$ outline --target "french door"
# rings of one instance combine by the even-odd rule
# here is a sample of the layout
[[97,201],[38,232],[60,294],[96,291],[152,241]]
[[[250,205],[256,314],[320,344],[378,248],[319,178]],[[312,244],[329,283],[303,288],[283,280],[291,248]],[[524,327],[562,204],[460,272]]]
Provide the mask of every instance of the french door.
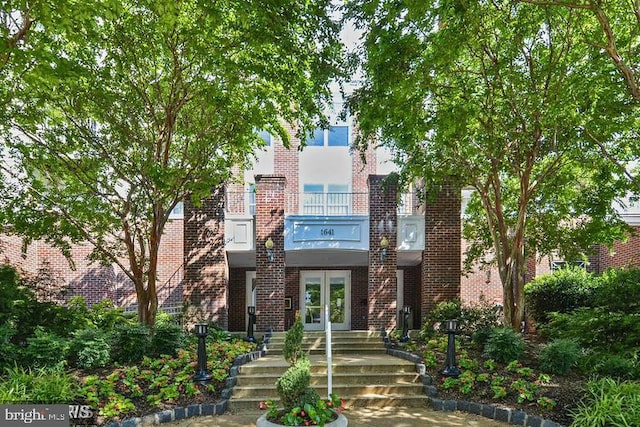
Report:
[[331,323],[332,330],[350,330],[350,271],[332,271],[301,271],[300,276],[300,303],[302,320],[306,330],[325,330],[326,326],[325,305],[329,308],[329,319]]

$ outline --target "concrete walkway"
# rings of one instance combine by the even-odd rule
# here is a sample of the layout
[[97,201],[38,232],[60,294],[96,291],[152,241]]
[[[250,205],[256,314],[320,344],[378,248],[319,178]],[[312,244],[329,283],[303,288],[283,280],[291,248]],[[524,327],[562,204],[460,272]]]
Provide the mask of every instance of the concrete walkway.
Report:
[[[355,408],[344,411],[349,423],[349,427],[504,427],[508,424],[470,414],[458,412],[440,412],[418,408],[403,408],[394,407],[390,408],[373,409]],[[258,418],[263,412],[248,412],[241,414],[227,414],[220,416],[209,416],[192,418],[178,422],[163,424],[163,426],[186,427],[254,427]]]

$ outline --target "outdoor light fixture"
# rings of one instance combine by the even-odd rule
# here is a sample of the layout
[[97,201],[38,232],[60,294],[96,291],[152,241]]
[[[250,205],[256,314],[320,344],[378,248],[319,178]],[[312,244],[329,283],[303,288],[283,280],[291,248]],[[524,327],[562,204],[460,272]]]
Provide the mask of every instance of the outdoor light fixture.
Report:
[[267,257],[269,262],[273,262],[274,260],[274,253],[273,251],[274,243],[270,236],[268,238],[265,243],[265,247],[267,252]]
[[207,365],[207,361],[205,339],[208,334],[208,323],[199,323],[195,325],[195,334],[198,338],[198,347],[197,351],[198,361],[198,366],[197,371],[193,378],[194,382],[202,383],[206,383],[212,379],[211,375],[207,373],[206,369]]
[[442,374],[449,377],[457,377],[460,375],[460,371],[456,365],[455,346],[455,335],[457,331],[458,325],[458,319],[450,319],[445,321],[446,332],[448,335],[448,344],[447,348],[446,361],[447,365]]
[[411,311],[411,307],[409,306],[404,306],[402,310],[403,316],[403,333],[400,339],[400,342],[407,342],[409,341],[408,330],[409,316]]
[[254,333],[253,331],[256,320],[256,307],[254,306],[249,306],[247,307],[248,315],[248,320],[247,337],[247,341],[251,342],[255,342]]
[[381,261],[384,261],[386,257],[388,246],[389,248],[389,242],[386,236],[383,236],[381,239],[379,244],[381,249],[380,253],[380,257]]

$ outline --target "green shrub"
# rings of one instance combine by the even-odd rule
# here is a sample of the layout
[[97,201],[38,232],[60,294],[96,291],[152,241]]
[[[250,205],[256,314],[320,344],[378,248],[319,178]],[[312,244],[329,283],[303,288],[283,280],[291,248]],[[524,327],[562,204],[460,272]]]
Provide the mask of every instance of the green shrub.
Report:
[[0,324],[0,371],[5,368],[13,365],[16,361],[18,347],[10,341],[17,332],[11,322],[8,322],[4,324]]
[[181,326],[170,319],[166,320],[156,321],[156,324],[153,330],[153,335],[151,343],[151,353],[156,356],[163,355],[175,355],[178,349],[183,348],[186,342],[186,335]]
[[636,378],[637,370],[634,361],[630,358],[615,354],[611,354],[609,355],[603,355],[597,363],[593,367],[593,372],[602,376],[621,379],[631,379]]
[[109,299],[105,299],[90,307],[87,315],[89,322],[96,328],[105,331],[112,331],[116,326],[126,322],[124,312],[122,308],[116,308],[113,301]]
[[494,328],[485,344],[484,351],[485,356],[502,363],[508,363],[512,361],[520,359],[525,349],[525,344],[522,336],[509,328],[501,327],[499,328]]
[[67,339],[46,331],[41,327],[37,327],[35,331],[35,337],[27,338],[27,346],[22,352],[25,359],[23,362],[29,366],[40,367],[52,367],[62,365],[66,362],[70,341]]
[[149,328],[142,324],[126,324],[126,323],[116,327],[112,333],[111,345],[112,347],[112,357],[114,361],[127,364],[133,363],[137,362],[150,352],[151,346],[151,334]]
[[557,375],[566,375],[576,363],[580,355],[580,348],[575,341],[568,339],[559,339],[553,341],[545,347],[540,354],[539,359],[539,366],[541,370],[547,373]]
[[539,330],[543,335],[553,338],[567,338],[578,342],[582,347],[596,350],[620,353],[637,348],[637,344],[640,340],[640,313],[632,313],[612,312],[605,308],[599,307],[597,308],[580,308],[571,313],[557,314],[552,314],[550,322]]
[[486,344],[486,343],[495,327],[490,328],[484,328],[476,330],[471,336],[472,341],[477,347],[483,348]]
[[549,321],[549,314],[553,312],[568,313],[580,307],[591,306],[595,280],[592,274],[579,267],[567,267],[548,275],[538,277],[525,285],[525,302],[528,314],[532,316],[537,323],[545,323]]
[[62,369],[56,368],[45,368],[32,370],[19,367],[15,367],[11,369],[7,369],[6,374],[0,381],[0,404],[35,403],[51,404],[52,403],[65,403],[74,402],[78,396],[79,385],[72,375],[65,373]]
[[636,313],[640,312],[640,268],[635,267],[633,268],[618,268],[606,270],[598,279],[598,285],[594,293],[594,301],[596,306],[605,307],[612,311],[628,313]]
[[298,359],[303,355],[302,346],[302,342],[304,333],[304,329],[299,312],[296,313],[295,321],[291,328],[286,332],[283,350],[284,359],[291,364],[295,364]]
[[483,347],[490,334],[493,329],[502,325],[502,310],[500,306],[490,303],[482,297],[479,302],[470,304],[462,307],[461,314],[461,325],[460,332],[465,335],[469,336],[478,347]]
[[92,328],[88,328],[75,331],[70,346],[69,355],[69,359],[72,364],[83,369],[92,369],[107,366],[111,360],[111,346],[107,334],[100,329]]
[[577,410],[572,413],[573,419],[572,427],[617,427],[640,426],[640,382],[619,382],[610,378],[601,378],[603,379],[589,381],[587,395],[580,403]]
[[422,339],[426,340],[433,337],[438,332],[445,332],[440,330],[439,326],[449,319],[458,319],[458,330],[459,334],[471,337],[476,336],[474,342],[481,344],[487,336],[489,330],[501,325],[501,311],[499,307],[490,303],[483,298],[478,302],[472,303],[468,305],[462,306],[460,301],[456,299],[440,303],[424,319],[420,335]]
[[460,300],[456,299],[439,303],[436,307],[425,316],[422,323],[422,327],[420,333],[420,337],[424,340],[431,338],[439,331],[439,325],[443,323],[445,320],[452,319],[456,319],[460,320],[462,317],[462,309]]
[[[311,375],[310,372],[310,361],[304,356],[297,359],[297,361],[287,369],[283,375],[276,381],[276,389],[286,413],[297,406],[303,406],[304,403],[315,403],[318,398],[318,394],[309,387]],[[312,399],[310,402],[306,399]]]
[[52,302],[42,302],[37,299],[33,287],[45,287],[47,283],[41,283],[38,278],[28,280],[20,277],[13,267],[0,265],[0,325],[9,324],[15,332],[11,338],[11,343],[23,346],[28,338],[33,337],[37,328],[61,337],[69,337],[74,330],[86,323],[84,312],[76,310],[75,306],[66,307],[58,305]]

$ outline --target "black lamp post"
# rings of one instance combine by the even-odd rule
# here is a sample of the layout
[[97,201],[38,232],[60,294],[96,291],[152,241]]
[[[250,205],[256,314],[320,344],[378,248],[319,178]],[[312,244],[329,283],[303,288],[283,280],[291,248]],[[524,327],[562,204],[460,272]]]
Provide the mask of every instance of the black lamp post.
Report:
[[402,310],[403,316],[403,333],[400,339],[400,342],[407,342],[409,341],[408,330],[409,316],[411,311],[411,307],[409,306],[404,306]]
[[447,365],[442,374],[449,377],[457,377],[460,375],[460,371],[456,365],[455,346],[455,335],[457,331],[458,323],[458,319],[450,319],[446,321],[446,331],[448,335],[448,342],[446,360]]
[[254,333],[254,327],[256,320],[256,307],[254,306],[248,306],[248,313],[249,319],[248,317],[247,337],[247,341],[251,342],[255,342]]
[[205,383],[211,380],[212,376],[207,373],[206,369],[207,365],[207,361],[205,339],[208,334],[208,323],[199,323],[195,325],[195,333],[198,338],[198,347],[197,351],[198,361],[198,369],[196,373],[193,378],[194,382]]

